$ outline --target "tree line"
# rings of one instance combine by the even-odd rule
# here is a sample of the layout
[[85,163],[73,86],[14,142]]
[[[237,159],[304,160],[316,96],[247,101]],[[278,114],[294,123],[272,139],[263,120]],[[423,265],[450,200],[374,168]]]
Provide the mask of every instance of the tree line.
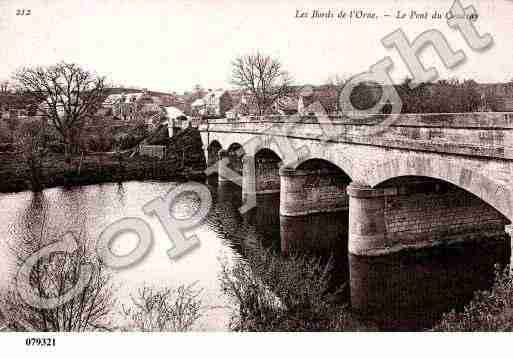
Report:
[[[394,86],[402,102],[401,113],[461,113],[487,111],[501,111],[501,99],[493,93],[485,93],[485,90],[475,80],[443,79],[433,83],[429,83],[413,84],[411,78],[406,78],[401,84]],[[377,83],[363,83],[355,87],[350,97],[351,103],[358,109],[365,109],[373,107],[376,102],[381,98],[382,89]],[[513,79],[510,83],[504,84],[505,87],[513,87]]]
[[[12,91],[28,100],[30,109],[36,108],[39,117],[57,133],[67,156],[79,148],[84,128],[93,123],[96,127],[100,126],[103,119],[98,113],[108,92],[109,87],[106,77],[72,63],[63,62],[50,66],[21,67],[12,77],[12,84],[1,82],[0,93],[6,94]],[[406,78],[403,82],[395,87],[403,103],[402,113],[445,113],[487,111],[499,111],[500,100],[492,94],[485,95],[483,89],[473,80],[440,80],[435,83],[413,84],[411,78]],[[293,78],[279,59],[262,53],[258,52],[238,57],[231,63],[231,82],[239,88],[241,92],[248,95],[246,100],[252,105],[257,115],[265,115],[279,100],[289,97],[297,96],[298,86],[294,86]],[[372,107],[381,97],[381,90],[378,84],[362,83],[353,90],[350,100],[355,108],[364,109]],[[337,75],[335,80],[331,79],[328,83],[341,90],[347,81]],[[13,129],[16,124],[8,119],[4,122],[14,138]],[[513,79],[510,84],[513,88]]]

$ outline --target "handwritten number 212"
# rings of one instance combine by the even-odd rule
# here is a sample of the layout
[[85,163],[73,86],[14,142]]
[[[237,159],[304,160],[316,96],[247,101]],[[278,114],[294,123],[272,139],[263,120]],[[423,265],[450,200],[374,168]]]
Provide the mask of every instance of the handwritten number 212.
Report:
[[16,15],[19,16],[24,16],[24,15],[26,16],[31,15],[31,10],[29,9],[17,9],[16,11]]

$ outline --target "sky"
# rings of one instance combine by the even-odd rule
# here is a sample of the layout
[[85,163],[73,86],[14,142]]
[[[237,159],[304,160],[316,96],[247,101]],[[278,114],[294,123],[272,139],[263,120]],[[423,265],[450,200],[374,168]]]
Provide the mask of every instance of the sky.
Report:
[[[474,5],[479,16],[475,25],[480,34],[489,33],[494,40],[493,46],[484,52],[475,52],[468,46],[459,32],[448,27],[446,20],[434,20],[430,18],[434,10],[445,14],[450,8],[453,1],[437,0],[297,0],[261,0],[257,1],[213,0],[89,0],[85,1],[65,0],[0,0],[0,79],[8,78],[20,66],[45,65],[61,61],[74,62],[107,77],[112,83],[168,92],[190,90],[196,83],[205,88],[230,88],[231,61],[237,57],[258,50],[279,59],[298,84],[322,84],[335,75],[345,78],[363,72],[386,56],[390,56],[394,63],[392,78],[398,82],[409,74],[397,50],[385,48],[381,43],[382,38],[400,28],[411,41],[425,30],[436,29],[443,33],[454,50],[463,50],[468,60],[455,69],[446,69],[430,47],[422,51],[421,59],[429,66],[435,66],[442,77],[472,78],[480,82],[501,82],[513,79],[513,0],[460,0],[464,6]],[[338,11],[360,10],[377,13],[378,19],[337,19]],[[335,19],[296,18],[297,11],[311,13],[316,9],[322,11],[333,10]],[[429,20],[396,19],[397,11],[410,15],[411,10],[421,13],[428,10]],[[17,9],[31,9],[31,14],[27,16],[16,15]]]

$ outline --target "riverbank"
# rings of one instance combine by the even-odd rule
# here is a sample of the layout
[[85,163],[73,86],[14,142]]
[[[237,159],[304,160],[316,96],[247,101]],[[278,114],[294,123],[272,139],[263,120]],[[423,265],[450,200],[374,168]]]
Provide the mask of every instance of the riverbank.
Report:
[[0,193],[18,192],[28,190],[38,190],[61,186],[68,187],[113,182],[154,180],[161,181],[174,181],[199,180],[204,179],[204,171],[207,164],[203,153],[200,135],[195,129],[187,129],[168,141],[166,148],[166,156],[162,159],[134,154],[130,150],[122,153],[111,152],[93,153],[85,153],[72,156],[70,163],[66,162],[64,154],[50,153],[44,157],[37,172],[38,178],[36,179],[28,164],[21,155],[14,152],[0,152]]
[[[184,181],[190,178],[201,177],[201,169],[190,166],[183,167],[176,165],[176,161],[169,159],[159,160],[141,156],[130,157],[128,154],[118,155],[110,153],[90,154],[82,156],[76,156],[71,159],[71,164],[67,164],[63,155],[53,154],[44,159],[42,163],[39,181],[41,189],[63,186],[65,187],[95,184],[110,182],[118,182],[136,180]],[[29,167],[20,159],[9,153],[0,153],[0,192],[7,193],[28,190],[36,190]]]
[[[239,310],[230,323],[230,329],[236,331],[395,331],[505,331],[513,331],[513,273],[505,262],[493,265],[493,272],[483,274],[482,286],[471,291],[464,290],[458,294],[467,297],[463,302],[455,301],[454,293],[448,295],[449,301],[445,302],[434,290],[421,292],[426,293],[427,302],[416,299],[404,302],[398,298],[411,296],[405,289],[398,289],[391,297],[388,288],[396,286],[394,278],[386,278],[386,285],[375,294],[369,292],[363,293],[370,306],[377,304],[376,310],[362,312],[353,306],[352,300],[362,294],[355,283],[338,283],[333,257],[328,260],[306,254],[284,256],[262,247],[259,242],[243,248],[245,261],[237,262],[232,268],[225,264],[220,278],[223,288]],[[373,279],[386,272],[375,262],[377,273],[366,272],[369,276],[364,285],[366,290],[378,290],[377,286],[372,285]],[[426,278],[416,275],[403,288],[416,288],[415,282]],[[412,252],[407,255],[419,265],[423,266],[421,257]],[[358,293],[351,293],[351,299],[342,294],[349,285]],[[470,276],[479,276],[480,272],[464,266]],[[448,260],[456,257],[441,250],[437,255],[443,256]],[[445,279],[440,275],[439,289],[450,289],[443,283]],[[490,255],[491,247],[487,252],[482,247],[478,253]],[[384,297],[385,301],[380,305],[375,298]],[[431,309],[428,302],[441,303]]]

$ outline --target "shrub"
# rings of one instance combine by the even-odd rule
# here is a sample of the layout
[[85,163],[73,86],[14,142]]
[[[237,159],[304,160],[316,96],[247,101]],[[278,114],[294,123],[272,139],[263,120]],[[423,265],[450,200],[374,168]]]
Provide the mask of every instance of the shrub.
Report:
[[475,293],[475,297],[469,304],[464,307],[463,311],[458,313],[453,310],[451,312],[444,314],[441,321],[432,329],[436,331],[513,331],[513,277],[508,266],[501,271],[497,266],[494,284],[491,290],[487,291],[479,291]]
[[142,139],[135,136],[129,134],[124,136],[120,138],[116,141],[116,146],[121,150],[125,150],[130,149],[137,145]]
[[65,152],[65,145],[61,142],[57,141],[53,141],[49,143],[48,144],[47,146],[50,152],[60,154],[64,154]]
[[332,268],[331,260],[325,263],[320,259],[297,255],[286,257],[282,257],[273,253],[270,249],[265,249],[258,245],[246,251],[247,262],[238,261],[231,268],[226,261],[222,261],[222,269],[220,277],[222,288],[239,307],[238,313],[232,318],[231,325],[233,330],[263,331],[296,330],[300,331],[313,330],[353,330],[362,329],[352,318],[345,304],[338,304],[339,295],[344,286],[339,287],[334,290],[330,288],[331,282],[330,272]]
[[15,145],[11,143],[0,143],[0,152],[11,152],[15,151]]
[[104,135],[99,135],[96,137],[91,137],[86,140],[86,147],[88,151],[95,152],[107,152],[112,150],[114,145],[114,140],[111,138]]
[[148,286],[144,286],[138,292],[137,297],[131,296],[131,306],[125,307],[123,304],[122,313],[128,321],[128,330],[151,331],[176,331],[181,332],[190,330],[195,323],[201,316],[201,309],[202,303],[200,298],[201,290],[195,290],[194,283],[188,286],[181,285],[176,289],[156,289]]
[[275,327],[279,325],[280,318],[284,315],[284,311],[275,295],[267,289],[263,283],[253,274],[250,268],[246,263],[238,262],[231,269],[227,262],[222,262],[222,269],[220,278],[223,291],[239,306],[238,314],[234,315],[230,324],[231,328],[235,330],[250,330],[257,331]]
[[[84,266],[88,266],[91,270],[91,275],[79,294],[67,301],[53,308],[48,309],[27,303],[21,293],[24,289],[14,283],[15,288],[10,290],[4,298],[1,306],[3,310],[2,317],[6,327],[10,330],[33,331],[78,331],[88,331],[102,329],[109,326],[106,320],[114,304],[110,282],[110,275],[106,273],[104,266],[96,257],[93,251],[87,249],[83,241],[78,241],[76,250],[70,253],[64,252],[55,252],[48,256],[38,260],[26,278],[31,288],[36,291],[39,297],[49,299],[61,297],[77,284]],[[29,240],[17,246],[16,254],[19,259],[19,267],[30,256],[46,246],[41,239],[44,232],[44,226],[40,237],[35,240]]]

